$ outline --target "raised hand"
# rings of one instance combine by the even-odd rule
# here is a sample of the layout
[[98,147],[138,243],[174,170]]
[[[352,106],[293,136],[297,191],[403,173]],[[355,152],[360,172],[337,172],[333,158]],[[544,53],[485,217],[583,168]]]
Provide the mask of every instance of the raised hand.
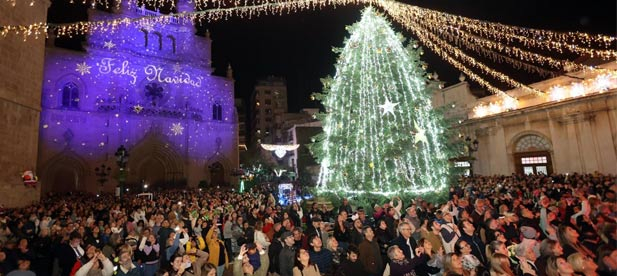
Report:
[[419,256],[424,253],[424,248],[422,247],[417,247],[415,251],[417,257],[418,256]]
[[243,244],[241,247],[240,256],[242,256],[248,252],[248,250],[246,246],[246,244]]

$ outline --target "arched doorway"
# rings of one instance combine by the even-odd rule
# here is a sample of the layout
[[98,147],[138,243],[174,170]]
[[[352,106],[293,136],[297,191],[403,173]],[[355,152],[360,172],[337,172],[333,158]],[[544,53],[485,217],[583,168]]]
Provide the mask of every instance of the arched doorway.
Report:
[[159,160],[155,158],[149,158],[143,162],[139,168],[138,175],[138,179],[144,180],[144,184],[148,184],[151,188],[158,187],[166,188],[166,184],[165,172],[166,170],[164,164]]
[[87,187],[84,182],[85,176],[90,170],[85,162],[80,157],[69,151],[63,151],[51,158],[42,165],[40,166],[41,170],[40,178],[42,183],[41,188],[41,193],[44,194],[51,192],[59,194],[76,191],[85,191]]
[[529,134],[530,135],[525,135],[518,139],[515,145],[514,155],[515,167],[516,173],[521,174],[540,174],[538,173],[549,175],[553,173],[552,162],[550,150],[551,150],[551,143],[539,135]]
[[[178,188],[185,187],[187,182],[184,174],[183,159],[179,154],[179,150],[170,146],[171,142],[160,132],[160,129],[154,129],[150,131],[130,150],[131,156],[130,166],[132,170],[128,177],[128,182],[132,185],[138,185],[138,189],[150,190],[155,189]],[[149,188],[144,188],[143,184],[147,184]]]
[[69,192],[77,191],[78,189],[77,182],[78,184],[78,174],[75,168],[64,166],[58,166],[52,173],[52,182],[50,186],[52,187],[51,191],[61,194]]
[[224,178],[224,169],[223,165],[219,162],[217,162],[210,165],[210,173],[211,185],[214,186],[221,186],[225,185]]

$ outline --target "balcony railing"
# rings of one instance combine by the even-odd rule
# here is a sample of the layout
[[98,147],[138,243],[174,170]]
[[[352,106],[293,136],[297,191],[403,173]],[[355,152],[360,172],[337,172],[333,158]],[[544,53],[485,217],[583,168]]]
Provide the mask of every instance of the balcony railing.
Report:
[[[143,5],[140,7],[135,7],[135,11],[138,15],[152,17],[157,17],[161,16],[161,14],[158,10],[158,9],[155,11],[149,10]],[[178,17],[170,16],[174,14],[169,14],[169,22],[175,24],[181,24],[181,23]]]

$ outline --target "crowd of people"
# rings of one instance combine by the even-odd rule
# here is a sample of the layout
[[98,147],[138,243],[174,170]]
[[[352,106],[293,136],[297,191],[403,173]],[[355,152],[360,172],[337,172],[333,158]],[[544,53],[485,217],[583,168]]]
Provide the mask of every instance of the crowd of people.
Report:
[[397,196],[370,206],[356,206],[353,199],[343,199],[341,204],[293,203],[289,206],[281,206],[273,189],[266,184],[243,194],[218,190],[176,190],[157,193],[153,199],[128,195],[119,200],[110,195],[97,196],[80,194],[47,197],[38,203],[24,208],[3,210],[0,214],[0,275],[106,275],[175,275],[270,275],[293,276],[334,275],[360,276],[389,275],[395,276],[426,275],[615,275],[617,271],[617,233],[616,176],[595,174],[483,176],[465,177],[451,187],[448,202],[427,202],[420,197],[404,202]]

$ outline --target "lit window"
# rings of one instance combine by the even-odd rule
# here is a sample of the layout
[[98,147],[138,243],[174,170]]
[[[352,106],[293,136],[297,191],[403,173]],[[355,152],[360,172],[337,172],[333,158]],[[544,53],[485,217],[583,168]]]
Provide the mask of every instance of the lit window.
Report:
[[547,157],[545,156],[539,156],[537,157],[525,157],[521,158],[521,163],[524,164],[546,164],[547,162]]

